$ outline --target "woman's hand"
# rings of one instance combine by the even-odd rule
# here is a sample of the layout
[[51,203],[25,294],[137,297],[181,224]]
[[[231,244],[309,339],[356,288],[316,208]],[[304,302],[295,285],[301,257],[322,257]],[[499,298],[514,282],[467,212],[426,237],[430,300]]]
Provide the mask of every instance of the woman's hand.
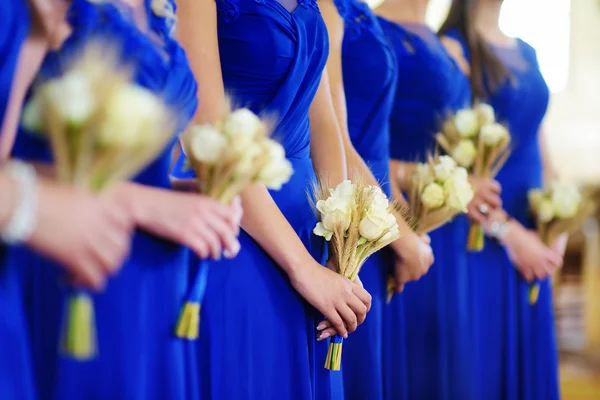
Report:
[[428,235],[420,236],[414,233],[411,233],[394,242],[392,246],[396,254],[394,275],[396,282],[396,291],[401,292],[407,282],[418,280],[427,273],[434,261],[434,256],[430,244],[431,241]]
[[36,227],[28,243],[31,248],[62,264],[71,275],[73,280],[79,284],[97,290],[103,287],[106,279],[120,268],[130,249],[131,234],[134,226],[133,221],[124,207],[111,196],[98,197],[87,192],[51,183],[41,182],[39,186],[39,207]]
[[562,265],[563,261],[562,256],[556,251],[545,246],[535,232],[526,229],[516,221],[513,220],[509,222],[508,230],[502,241],[503,244],[511,260],[524,279],[531,282],[537,279],[540,280],[552,275],[553,272]]
[[[296,291],[327,318],[328,326],[333,326],[334,329],[329,331],[329,336],[335,331],[346,339],[349,333],[355,332],[358,325],[364,322],[367,313],[370,309],[372,299],[369,293],[360,285],[340,275],[329,268],[324,267],[314,261],[296,268],[290,275],[291,281]],[[319,339],[328,338],[322,334]]]
[[128,204],[129,209],[139,227],[158,236],[189,247],[201,258],[211,257],[216,260],[220,259],[222,251],[227,258],[233,258],[239,252],[240,246],[237,238],[241,216],[241,207],[238,200],[234,201],[232,205],[227,206],[200,194],[171,192],[167,190],[156,189],[134,184],[126,184],[120,188],[121,199]]
[[479,223],[483,223],[487,218],[488,214],[493,211],[502,207],[502,201],[500,197],[501,191],[501,187],[499,183],[491,179],[485,179],[469,176],[469,180],[474,190],[475,194],[473,199],[468,206],[468,214],[471,219]]

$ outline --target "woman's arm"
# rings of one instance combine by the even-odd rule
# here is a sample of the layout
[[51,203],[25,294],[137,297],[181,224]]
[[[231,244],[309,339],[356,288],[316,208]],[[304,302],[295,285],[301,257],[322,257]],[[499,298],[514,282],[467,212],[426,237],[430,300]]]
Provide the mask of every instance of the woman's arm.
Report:
[[539,131],[539,147],[542,160],[543,176],[544,182],[548,182],[553,180],[557,178],[558,174],[552,162],[549,152],[546,130],[545,130],[543,124]]
[[[275,261],[290,277],[295,289],[318,309],[334,322],[340,333],[347,333],[345,324],[351,332],[357,325],[357,315],[366,313],[365,301],[370,302],[362,289],[331,271],[321,267],[312,257],[263,185],[253,185],[242,193],[242,203],[245,211],[241,226]],[[181,0],[178,5],[179,32],[193,71],[197,80],[200,103],[194,122],[198,123],[215,120],[222,113],[224,102],[224,92],[219,59],[216,16],[217,12],[214,0]]]

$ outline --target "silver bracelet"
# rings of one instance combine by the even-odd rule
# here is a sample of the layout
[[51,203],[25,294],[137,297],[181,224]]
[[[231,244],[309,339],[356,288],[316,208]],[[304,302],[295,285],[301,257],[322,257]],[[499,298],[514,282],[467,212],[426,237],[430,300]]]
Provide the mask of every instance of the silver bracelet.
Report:
[[38,202],[37,175],[35,169],[30,165],[20,162],[11,162],[6,165],[6,170],[12,179],[17,183],[18,197],[17,207],[14,211],[12,216],[5,228],[0,231],[0,240],[8,244],[18,244],[27,241],[31,236],[36,226]]
[[508,221],[498,222],[500,221],[495,221],[490,224],[490,225],[488,229],[488,235],[493,238],[499,241],[502,241],[506,235],[508,231],[509,226],[508,225]]

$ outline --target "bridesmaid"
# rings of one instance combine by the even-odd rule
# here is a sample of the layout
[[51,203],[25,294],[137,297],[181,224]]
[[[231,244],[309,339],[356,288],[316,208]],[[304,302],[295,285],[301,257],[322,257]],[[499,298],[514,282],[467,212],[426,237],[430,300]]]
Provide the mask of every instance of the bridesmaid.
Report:
[[[389,188],[389,119],[392,108],[397,78],[397,66],[394,53],[375,16],[366,3],[356,0],[324,1],[319,5],[328,29],[330,47],[327,68],[330,79],[331,93],[345,148],[348,171],[358,170],[374,184],[380,183],[387,196],[391,195]],[[386,250],[372,256],[362,269],[360,277],[365,287],[372,296],[372,307],[366,321],[344,344],[343,367],[345,393],[346,399],[382,399],[384,395],[384,353],[390,350],[383,347],[383,318],[386,302],[388,277],[394,266],[392,252]],[[390,246],[402,260],[398,265],[404,275],[400,285],[409,279],[418,279],[425,273],[433,261],[430,247],[413,234],[408,235]],[[397,363],[393,366],[399,377],[402,373],[402,364]],[[411,259],[411,253],[421,255],[420,259]],[[325,330],[321,336],[325,336],[330,332]]]
[[[36,175],[31,166],[11,163],[0,169],[0,307],[0,346],[3,350],[0,366],[0,398],[13,399],[34,399],[35,395],[29,345],[26,341],[27,336],[23,315],[23,308],[17,276],[20,265],[12,258],[4,244],[17,244],[26,242],[32,248],[56,259],[65,261],[70,272],[83,284],[93,287],[100,287],[107,274],[113,271],[128,250],[129,232],[126,215],[114,203],[109,206],[87,194],[36,179]],[[6,4],[0,16],[0,52],[3,62],[0,68],[0,166],[12,147],[24,96],[47,50],[49,27],[63,18],[61,9],[41,1],[16,0]],[[80,233],[85,228],[99,239],[92,241],[81,239]],[[80,264],[68,260],[87,261]],[[44,14],[38,12],[39,8],[46,10]],[[108,241],[101,238],[113,238]]]
[[[199,369],[195,375],[201,399],[319,399],[342,398],[341,374],[328,373],[324,366],[328,343],[316,341],[317,310],[326,316],[340,334],[346,336],[363,321],[371,301],[368,293],[360,286],[323,267],[326,255],[325,241],[311,233],[317,221],[306,194],[318,175],[326,172],[333,186],[345,178],[344,154],[331,104],[327,75],[323,73],[328,53],[327,32],[315,0],[263,0],[184,0],[179,3],[179,33],[198,81],[198,96],[201,102],[195,121],[199,123],[215,120],[221,111],[225,90],[232,95],[234,101],[265,117],[275,118],[274,134],[281,142],[294,169],[292,179],[279,192],[269,192],[261,185],[249,187],[241,196],[245,211],[240,238],[242,249],[236,259],[210,263],[206,291],[202,306],[199,340],[195,343]],[[186,177],[181,168],[185,158],[182,154],[175,171],[179,177]]]
[[[40,399],[153,399],[184,399],[188,397],[185,375],[185,348],[172,334],[187,284],[187,250],[182,245],[189,246],[201,256],[219,256],[223,248],[234,251],[237,245],[235,235],[238,210],[220,205],[200,195],[176,193],[169,190],[170,149],[166,150],[136,178],[134,183],[126,183],[116,189],[115,197],[125,208],[140,230],[134,235],[131,254],[122,267],[120,274],[112,279],[103,292],[94,296],[96,319],[98,355],[89,362],[81,362],[57,355],[64,288],[59,286],[60,272],[54,268],[49,268],[46,260],[30,255],[31,261],[36,267],[30,281],[29,301],[35,368]],[[172,3],[161,1],[100,1],[74,0],[69,7],[68,25],[63,24],[57,32],[58,38],[64,41],[60,50],[49,54],[42,67],[42,78],[61,74],[61,66],[90,39],[100,36],[105,40],[115,40],[120,46],[122,60],[133,65],[136,82],[159,95],[173,108],[180,111],[184,120],[191,118],[196,106],[196,85],[183,51],[170,35],[173,20]],[[41,154],[45,150],[32,137],[20,146],[20,151]],[[90,234],[86,228],[78,233],[84,237]]]
[[[436,260],[429,274],[417,282],[407,285],[402,296],[394,296],[386,317],[391,321],[385,345],[391,349],[385,371],[389,375],[387,397],[393,399],[405,397],[419,399],[473,399],[473,358],[471,348],[473,338],[469,276],[466,254],[466,220],[458,217],[455,221],[431,233],[432,247]],[[453,111],[471,103],[468,79],[432,30],[425,24],[426,0],[389,0],[376,10],[382,27],[395,49],[399,76],[390,123],[390,173],[393,190],[397,193],[407,189],[408,180],[415,167],[415,161],[423,161],[435,148],[435,135],[444,118]],[[395,366],[404,361],[407,366],[407,377],[398,376]],[[398,329],[397,320],[405,318],[406,333]],[[405,342],[404,346],[396,344],[401,335]]]
[[[561,265],[567,238],[562,236],[551,248],[546,248],[535,233],[529,216],[527,194],[528,190],[540,186],[552,173],[544,147],[544,137],[541,125],[548,106],[549,91],[540,72],[535,50],[522,40],[508,37],[498,28],[502,0],[480,0],[471,2],[453,1],[449,15],[440,32],[456,41],[470,60],[471,81],[475,98],[489,103],[495,108],[497,119],[509,127],[514,141],[512,154],[497,178],[502,186],[503,211],[494,212],[486,220],[488,234],[497,240],[488,240],[482,253],[470,255],[470,261],[476,288],[475,298],[477,337],[476,348],[479,356],[474,380],[482,383],[477,398],[493,399],[550,400],[559,398],[557,348],[554,323],[550,277],[554,270]],[[533,279],[541,280],[541,290],[537,304],[529,305],[528,286]]]

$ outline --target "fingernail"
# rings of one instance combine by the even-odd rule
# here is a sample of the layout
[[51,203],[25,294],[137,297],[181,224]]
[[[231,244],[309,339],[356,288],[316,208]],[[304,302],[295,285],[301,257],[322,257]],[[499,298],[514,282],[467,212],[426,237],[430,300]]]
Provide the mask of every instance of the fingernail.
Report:
[[323,340],[329,337],[330,337],[330,333],[326,332],[322,333],[319,337],[318,340]]
[[324,323],[322,323],[317,326],[317,330],[319,330],[319,331],[324,329],[326,326],[326,324]]
[[347,333],[343,335],[343,338],[346,339],[348,338],[348,333]]

